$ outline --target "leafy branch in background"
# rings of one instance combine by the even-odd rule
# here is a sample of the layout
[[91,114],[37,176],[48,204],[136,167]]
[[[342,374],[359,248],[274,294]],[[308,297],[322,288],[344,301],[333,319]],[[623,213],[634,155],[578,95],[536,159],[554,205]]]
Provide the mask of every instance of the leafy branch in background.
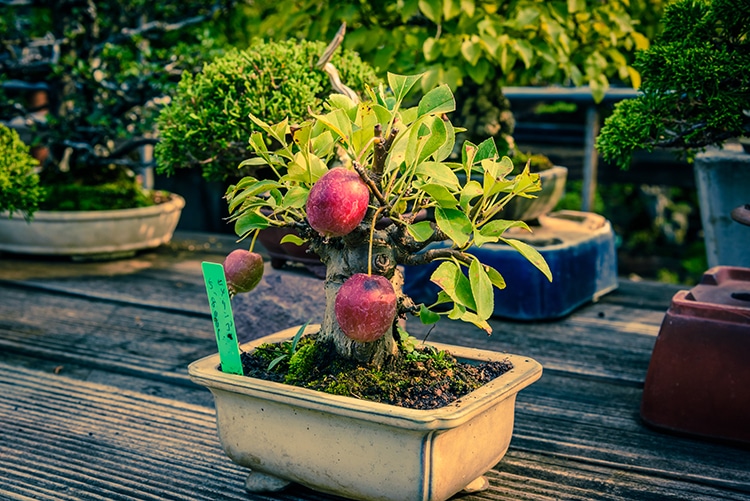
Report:
[[327,2],[288,0],[271,1],[261,0],[243,7],[248,30],[258,36],[282,39],[292,36],[316,40],[328,40],[343,20],[350,27],[344,46],[356,51],[377,69],[409,74],[423,71],[422,90],[426,91],[441,83],[447,84],[454,90],[470,82],[480,85],[491,81],[499,92],[502,85],[589,84],[596,99],[600,99],[612,81],[631,82],[636,88],[640,82],[638,73],[631,65],[634,51],[648,47],[661,9],[661,1],[634,0],[630,1],[587,2],[583,0],[528,1],[450,0],[387,0],[375,3],[338,0]]

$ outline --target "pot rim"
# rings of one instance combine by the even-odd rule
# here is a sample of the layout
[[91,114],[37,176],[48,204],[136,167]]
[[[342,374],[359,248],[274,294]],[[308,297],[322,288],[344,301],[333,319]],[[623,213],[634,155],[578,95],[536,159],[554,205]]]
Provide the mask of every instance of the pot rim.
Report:
[[[431,342],[427,344],[441,350],[446,350],[458,358],[479,361],[493,361],[510,360],[514,368],[453,403],[437,409],[410,409],[383,403],[326,393],[276,382],[238,375],[222,373],[218,368],[220,359],[218,353],[196,360],[187,367],[192,381],[213,390],[236,393],[300,407],[378,423],[389,422],[402,428],[417,430],[443,430],[458,427],[501,400],[514,397],[516,393],[539,379],[542,374],[542,366],[536,360],[523,356]],[[249,351],[263,343],[284,341],[293,338],[299,327],[294,327],[240,345],[242,350]],[[315,333],[320,325],[309,325],[305,333]]]
[[[170,197],[164,202],[150,206],[122,209],[87,211],[55,211],[39,210],[35,212],[31,222],[60,222],[73,220],[78,221],[103,221],[123,219],[129,219],[135,217],[144,217],[161,214],[183,209],[186,203],[183,197],[175,193],[168,192]],[[22,222],[27,222],[23,216],[15,213],[11,216],[6,210],[0,213],[0,218],[7,220],[19,220]]]

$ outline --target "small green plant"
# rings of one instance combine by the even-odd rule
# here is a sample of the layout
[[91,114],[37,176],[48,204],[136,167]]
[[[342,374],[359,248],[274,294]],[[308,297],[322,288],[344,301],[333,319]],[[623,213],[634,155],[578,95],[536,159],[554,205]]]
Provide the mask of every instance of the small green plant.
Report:
[[[382,85],[367,91],[368,100],[357,103],[342,94],[331,95],[322,112],[294,126],[287,120],[271,125],[251,114],[260,131],[252,133],[249,141],[255,155],[276,175],[272,178],[244,177],[226,191],[230,213],[238,236],[255,238],[259,231],[273,226],[297,229],[299,236],[285,236],[285,241],[300,243],[306,240],[326,265],[326,299],[324,319],[317,339],[334,344],[338,357],[376,366],[399,354],[397,319],[411,313],[428,325],[444,317],[471,323],[491,333],[488,321],[493,312],[494,288],[506,287],[501,272],[481,262],[471,252],[471,247],[501,241],[516,249],[551,281],[550,270],[540,253],[526,243],[503,235],[510,227],[530,228],[522,221],[497,219],[504,206],[515,196],[532,197],[540,189],[539,176],[526,169],[511,177],[514,167],[510,158],[500,156],[492,138],[477,144],[464,142],[458,161],[448,160],[455,145],[455,129],[446,116],[457,106],[448,85],[440,85],[423,96],[415,107],[402,107],[403,99],[422,77],[388,74],[389,94]],[[441,261],[430,279],[442,289],[433,305],[416,304],[402,292],[400,265],[421,265]],[[365,188],[364,208],[357,183]],[[451,246],[431,247],[431,243],[449,242]]]
[[[323,42],[294,41],[274,42],[257,41],[246,50],[232,50],[208,63],[198,73],[184,72],[172,101],[160,113],[157,121],[161,141],[156,145],[155,154],[159,171],[172,176],[177,169],[200,167],[205,178],[211,180],[239,179],[242,175],[254,173],[259,168],[256,163],[246,161],[240,171],[237,166],[252,153],[247,138],[260,128],[247,117],[252,113],[268,123],[275,123],[287,118],[293,122],[301,122],[308,118],[310,112],[321,113],[324,99],[333,91],[327,73],[315,66],[327,47]],[[330,61],[340,72],[340,78],[348,86],[361,92],[366,86],[378,85],[379,80],[372,68],[351,51],[337,51]]]
[[750,9],[750,3],[730,0],[680,0],[667,6],[663,20],[663,33],[649,49],[638,53],[635,66],[642,74],[641,95],[634,99],[620,102],[605,123],[597,140],[597,148],[606,160],[625,168],[629,166],[632,155],[638,149],[652,150],[656,147],[669,147],[686,154],[689,159],[706,146],[720,146],[728,139],[750,134]]
[[39,177],[36,171],[38,163],[29,153],[29,147],[22,142],[17,132],[0,123],[0,211],[8,211],[10,216],[17,211],[22,213],[27,218],[31,218],[39,206],[40,201],[44,198],[44,190],[39,184]]

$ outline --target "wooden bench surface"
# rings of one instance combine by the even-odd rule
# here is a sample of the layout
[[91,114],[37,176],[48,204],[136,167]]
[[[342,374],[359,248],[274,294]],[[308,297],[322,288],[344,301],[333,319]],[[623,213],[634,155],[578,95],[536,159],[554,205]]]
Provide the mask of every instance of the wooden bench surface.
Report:
[[[0,499],[236,499],[309,500],[336,499],[297,486],[278,494],[250,495],[243,491],[244,469],[233,464],[221,451],[216,434],[212,397],[207,390],[188,381],[186,364],[216,350],[200,269],[201,260],[219,262],[235,244],[232,238],[182,233],[168,246],[114,262],[71,262],[67,260],[0,255]],[[490,490],[460,498],[468,500],[533,499],[746,499],[750,500],[750,452],[746,448],[660,432],[644,426],[639,417],[640,397],[652,347],[671,297],[680,287],[656,283],[621,280],[619,289],[559,320],[540,322],[492,321],[493,336],[445,320],[430,335],[430,340],[519,353],[538,359],[546,370],[541,380],[519,393],[514,434],[508,454],[489,474]],[[269,266],[256,294],[236,297],[238,335],[247,340],[316,318],[315,302],[322,297],[322,282],[302,269],[274,270]],[[410,331],[418,337],[428,332],[422,325],[409,323]]]

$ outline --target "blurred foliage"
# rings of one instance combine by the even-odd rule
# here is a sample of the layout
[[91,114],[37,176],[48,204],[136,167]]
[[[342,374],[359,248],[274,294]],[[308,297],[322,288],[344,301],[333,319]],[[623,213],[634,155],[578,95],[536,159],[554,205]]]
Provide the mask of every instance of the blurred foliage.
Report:
[[[685,284],[694,284],[700,279],[707,266],[705,248],[696,193],[694,189],[617,183],[618,184],[599,184],[591,211],[602,215],[609,220],[616,235],[619,260],[618,266],[620,274],[637,276],[648,279]],[[581,205],[582,181],[567,181],[566,192],[556,209],[580,210]]]
[[[5,95],[0,102],[0,120],[20,125],[28,130],[30,145],[47,147],[48,155],[40,173],[42,185],[91,186],[113,182],[137,183],[133,171],[148,164],[140,156],[141,146],[154,143],[154,121],[162,102],[175,89],[183,69],[194,69],[231,42],[223,33],[231,33],[223,22],[234,1],[195,0],[158,2],[131,0],[116,2],[78,0],[37,1],[0,4],[3,22],[0,49],[0,82],[4,82]],[[14,82],[45,83],[48,89],[49,114],[41,121],[28,106],[26,92]]]
[[260,37],[273,39],[298,38],[317,40],[329,40],[343,20],[349,26],[344,46],[356,51],[380,72],[391,71],[406,73],[426,72],[421,88],[428,90],[440,83],[446,83],[454,90],[470,81],[480,85],[489,81],[498,88],[503,85],[590,84],[595,98],[601,98],[611,81],[629,82],[638,87],[640,78],[631,65],[635,51],[649,47],[649,38],[654,36],[662,7],[662,1],[636,0],[591,1],[581,0],[506,0],[501,2],[486,0],[386,0],[375,3],[358,0],[334,0],[326,3],[309,0],[259,0],[243,7],[247,32]]

